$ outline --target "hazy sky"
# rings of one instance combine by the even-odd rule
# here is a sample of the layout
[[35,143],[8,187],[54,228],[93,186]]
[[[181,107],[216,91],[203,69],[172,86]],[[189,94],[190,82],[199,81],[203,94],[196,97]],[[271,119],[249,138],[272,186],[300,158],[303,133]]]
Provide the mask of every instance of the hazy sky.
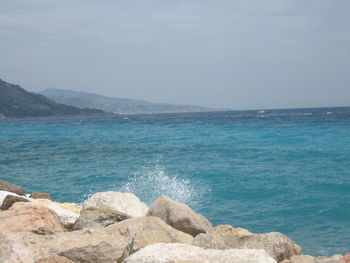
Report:
[[179,104],[195,104],[213,107],[224,107],[238,109],[332,106],[350,106],[350,0],[150,0],[0,0],[0,78],[12,83],[18,83],[27,90],[38,91],[48,88],[59,88],[91,92],[114,97],[129,97],[155,102],[167,102]]

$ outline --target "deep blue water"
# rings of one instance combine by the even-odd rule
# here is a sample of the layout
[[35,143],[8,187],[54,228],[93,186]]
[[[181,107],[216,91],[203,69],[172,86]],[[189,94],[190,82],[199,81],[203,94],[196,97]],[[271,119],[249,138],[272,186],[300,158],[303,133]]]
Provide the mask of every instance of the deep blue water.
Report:
[[164,194],[189,205],[206,216],[214,224],[229,224],[256,232],[280,231],[289,236],[302,246],[305,253],[316,255],[328,255],[350,251],[350,108],[325,108],[321,109],[272,110],[264,112],[249,111],[144,115],[60,118],[0,120],[0,178],[24,186],[27,191],[49,192],[58,201],[82,202],[92,192],[112,190],[132,191],[148,204],[159,195]]

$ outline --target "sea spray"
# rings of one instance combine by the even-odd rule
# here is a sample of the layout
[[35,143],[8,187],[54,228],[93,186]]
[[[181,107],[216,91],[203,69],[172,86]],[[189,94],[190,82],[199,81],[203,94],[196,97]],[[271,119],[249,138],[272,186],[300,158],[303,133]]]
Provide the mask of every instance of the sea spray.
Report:
[[200,198],[201,194],[201,190],[192,183],[190,179],[174,174],[169,174],[165,167],[158,165],[150,167],[143,167],[128,178],[127,182],[120,188],[120,191],[125,192],[132,192],[149,205],[157,198],[162,195],[165,195],[175,200],[189,205],[194,206]]

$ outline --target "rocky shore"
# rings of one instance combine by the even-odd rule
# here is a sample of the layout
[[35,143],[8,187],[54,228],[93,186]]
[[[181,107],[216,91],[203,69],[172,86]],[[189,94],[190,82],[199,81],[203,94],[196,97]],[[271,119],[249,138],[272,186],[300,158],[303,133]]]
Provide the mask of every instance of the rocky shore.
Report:
[[246,229],[225,225],[213,226],[208,219],[194,211],[186,205],[175,201],[165,196],[158,197],[149,208],[132,193],[108,192],[95,193],[81,205],[73,203],[61,203],[53,201],[50,195],[46,193],[35,193],[27,194],[21,187],[0,179],[0,263],[71,263],[75,262],[98,263],[205,263],[209,262],[222,263],[280,263],[350,263],[350,253],[343,255],[335,255],[331,257],[313,257],[302,253],[301,247],[288,237],[279,232],[261,233],[252,233]]

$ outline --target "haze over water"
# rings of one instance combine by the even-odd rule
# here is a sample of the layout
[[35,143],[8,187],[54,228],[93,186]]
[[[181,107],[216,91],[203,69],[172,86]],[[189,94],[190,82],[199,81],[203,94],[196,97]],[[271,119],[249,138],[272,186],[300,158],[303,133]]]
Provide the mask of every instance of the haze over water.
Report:
[[149,205],[157,196],[164,194],[187,204],[207,217],[214,225],[225,224],[247,228],[253,232],[279,231],[287,235],[303,247],[304,253],[314,255],[329,255],[348,252],[350,248],[350,108],[313,109],[196,113],[65,118],[0,120],[0,178],[23,186],[29,192],[49,192],[56,201],[82,202],[91,193],[110,190],[133,192]]

